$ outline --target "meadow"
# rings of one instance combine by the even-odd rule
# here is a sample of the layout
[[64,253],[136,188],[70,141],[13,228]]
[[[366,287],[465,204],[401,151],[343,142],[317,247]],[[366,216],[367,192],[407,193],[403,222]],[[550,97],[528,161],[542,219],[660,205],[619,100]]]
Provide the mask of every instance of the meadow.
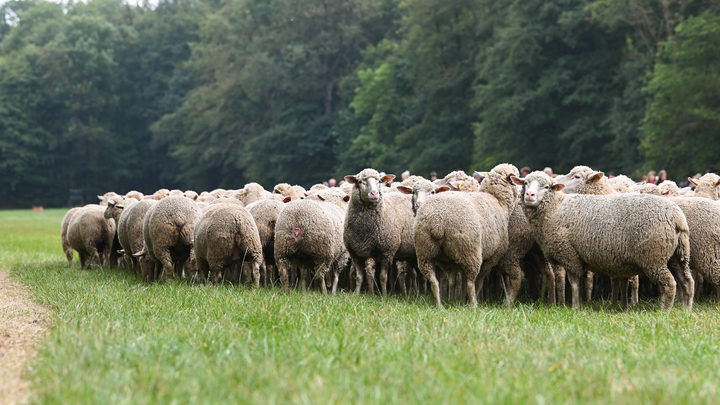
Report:
[[539,404],[588,403],[717,404],[720,375],[720,311],[715,300],[697,302],[691,313],[676,305],[670,313],[662,312],[658,301],[641,302],[638,308],[625,312],[600,301],[577,310],[524,301],[507,310],[499,302],[481,303],[477,310],[457,305],[438,311],[430,299],[350,295],[324,296],[316,292],[283,294],[278,288],[262,289],[228,286],[193,285],[173,280],[149,284],[119,269],[82,270],[68,267],[60,245],[60,223],[66,210],[47,210],[41,214],[28,211],[0,211],[0,268],[32,288],[36,300],[52,310],[53,326],[26,373],[33,384],[34,403],[265,403],[400,403],[528,403]]

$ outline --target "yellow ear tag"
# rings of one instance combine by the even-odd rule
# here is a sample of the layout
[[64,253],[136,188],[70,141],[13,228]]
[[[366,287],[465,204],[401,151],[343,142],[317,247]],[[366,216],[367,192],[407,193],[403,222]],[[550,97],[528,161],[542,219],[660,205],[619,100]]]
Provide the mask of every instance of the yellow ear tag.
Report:
[[462,183],[458,184],[458,186],[459,191],[462,187]]

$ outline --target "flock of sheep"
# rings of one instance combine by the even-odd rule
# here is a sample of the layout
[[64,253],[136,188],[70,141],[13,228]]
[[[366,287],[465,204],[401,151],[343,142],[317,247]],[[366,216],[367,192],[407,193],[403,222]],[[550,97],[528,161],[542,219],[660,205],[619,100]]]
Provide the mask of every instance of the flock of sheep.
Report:
[[575,167],[569,174],[553,178],[542,172],[534,172],[521,179],[514,165],[501,164],[484,174],[481,182],[459,170],[433,182],[414,175],[401,183],[392,183],[394,175],[381,176],[375,169],[365,169],[338,187],[314,186],[309,190],[283,183],[269,192],[257,183],[248,183],[243,189],[202,192],[160,189],[149,197],[134,191],[123,196],[111,192],[99,197],[101,203],[71,209],[63,219],[61,240],[70,267],[76,250],[82,267],[120,264],[150,282],[164,276],[214,283],[229,282],[268,286],[279,283],[285,291],[300,286],[335,293],[339,287],[372,293],[379,288],[383,296],[393,292],[426,294],[428,284],[439,308],[443,298],[471,303],[474,307],[489,287],[483,284],[494,267],[499,273],[506,304],[511,307],[528,272],[540,273],[543,293],[551,304],[564,304],[567,276],[573,308],[581,305],[581,282],[589,301],[593,287],[594,273],[611,277],[613,303],[619,298],[624,309],[637,303],[640,274],[658,287],[663,308],[670,309],[676,298],[690,310],[697,282],[706,281],[720,287],[720,177],[709,173],[697,181],[695,191],[681,196],[674,182],[638,185],[624,175],[611,179],[585,166]]

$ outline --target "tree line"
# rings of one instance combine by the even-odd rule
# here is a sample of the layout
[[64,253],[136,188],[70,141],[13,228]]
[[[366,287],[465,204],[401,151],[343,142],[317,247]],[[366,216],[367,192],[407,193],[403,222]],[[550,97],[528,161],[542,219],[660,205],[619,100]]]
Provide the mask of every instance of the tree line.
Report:
[[0,187],[0,207],[67,204],[69,189],[82,189],[87,201],[108,190],[151,192],[159,188],[205,189],[239,187],[252,180],[269,187],[280,182],[308,185],[371,167],[398,174],[405,170],[427,176],[432,170],[442,174],[458,168],[468,171],[488,169],[501,162],[565,172],[579,163],[610,172],[636,175],[650,169],[664,169],[676,180],[720,162],[720,1],[651,0],[165,0],[155,6],[127,4],[120,0],[59,3],[28,0],[6,2],[0,8]]

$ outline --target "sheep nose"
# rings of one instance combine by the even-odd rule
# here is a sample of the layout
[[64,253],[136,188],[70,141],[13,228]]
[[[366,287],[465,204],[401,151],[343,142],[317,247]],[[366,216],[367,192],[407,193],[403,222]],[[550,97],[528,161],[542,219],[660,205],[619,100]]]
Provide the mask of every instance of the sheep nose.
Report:
[[423,203],[419,202],[417,203],[416,204],[416,209],[418,209],[423,205],[421,204]]
[[378,198],[379,196],[379,195],[378,191],[371,191],[370,193],[370,197],[373,198]]
[[531,191],[527,191],[525,194],[525,196],[530,198],[534,198],[536,197],[536,193]]

